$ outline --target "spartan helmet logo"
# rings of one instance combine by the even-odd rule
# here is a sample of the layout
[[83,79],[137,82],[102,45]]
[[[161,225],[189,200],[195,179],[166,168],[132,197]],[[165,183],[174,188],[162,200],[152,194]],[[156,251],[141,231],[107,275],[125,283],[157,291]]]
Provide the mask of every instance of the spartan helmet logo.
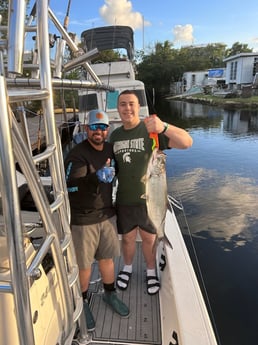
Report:
[[128,151],[127,153],[123,154],[123,161],[126,163],[131,163],[131,159],[130,154]]

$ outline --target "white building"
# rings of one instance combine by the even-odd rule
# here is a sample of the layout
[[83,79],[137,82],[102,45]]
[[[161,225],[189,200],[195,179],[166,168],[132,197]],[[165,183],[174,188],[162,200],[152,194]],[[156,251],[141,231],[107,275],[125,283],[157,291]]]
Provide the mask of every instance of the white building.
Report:
[[198,86],[203,86],[204,84],[204,80],[207,79],[208,75],[208,70],[204,71],[189,71],[184,73],[182,79],[182,93],[189,91],[192,88]]
[[226,62],[226,83],[229,89],[236,90],[242,90],[243,86],[252,85],[253,83],[256,72],[258,72],[258,53],[242,53],[229,57],[223,60]]
[[213,69],[209,69],[202,71],[186,72],[183,74],[182,81],[182,93],[184,92],[197,90],[201,88],[206,86],[210,86],[219,87],[220,85],[224,85],[225,81],[225,68],[211,68]]

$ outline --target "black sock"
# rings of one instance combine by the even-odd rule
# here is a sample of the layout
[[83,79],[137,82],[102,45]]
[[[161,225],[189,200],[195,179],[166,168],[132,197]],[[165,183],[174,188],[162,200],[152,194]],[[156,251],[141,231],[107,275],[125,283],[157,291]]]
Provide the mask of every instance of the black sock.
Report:
[[82,291],[82,296],[83,300],[87,300],[88,290],[87,290],[83,292]]
[[103,282],[103,285],[105,292],[110,292],[115,291],[115,283],[114,282],[110,284],[104,284]]

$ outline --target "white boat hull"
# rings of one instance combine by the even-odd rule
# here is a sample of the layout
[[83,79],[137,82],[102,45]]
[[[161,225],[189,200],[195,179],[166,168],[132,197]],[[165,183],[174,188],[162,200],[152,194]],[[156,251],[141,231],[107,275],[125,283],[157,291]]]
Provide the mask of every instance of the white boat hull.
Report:
[[174,212],[167,211],[165,230],[167,236],[172,244],[173,248],[166,244],[160,243],[159,250],[159,256],[164,254],[166,263],[164,270],[160,271],[162,286],[160,292],[161,324],[162,330],[162,344],[170,344],[191,345],[195,344],[202,345],[213,345],[217,344],[216,340],[207,310],[186,246],[177,221]]

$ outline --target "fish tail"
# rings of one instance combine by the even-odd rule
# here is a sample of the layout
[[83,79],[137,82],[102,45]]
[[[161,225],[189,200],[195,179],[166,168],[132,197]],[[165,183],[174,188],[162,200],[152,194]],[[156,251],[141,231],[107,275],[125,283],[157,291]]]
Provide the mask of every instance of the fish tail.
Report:
[[156,236],[155,241],[152,247],[152,253],[154,253],[155,254],[157,250],[158,244],[159,246],[160,238],[159,240],[158,236]]
[[165,233],[164,236],[163,241],[172,249],[173,249],[173,245],[172,244],[166,235]]
[[172,244],[166,235],[165,233],[163,237],[160,237],[156,236],[156,238],[152,248],[152,252],[155,253],[158,246],[161,241],[163,241],[163,243],[168,245],[171,249],[173,249],[173,245]]

